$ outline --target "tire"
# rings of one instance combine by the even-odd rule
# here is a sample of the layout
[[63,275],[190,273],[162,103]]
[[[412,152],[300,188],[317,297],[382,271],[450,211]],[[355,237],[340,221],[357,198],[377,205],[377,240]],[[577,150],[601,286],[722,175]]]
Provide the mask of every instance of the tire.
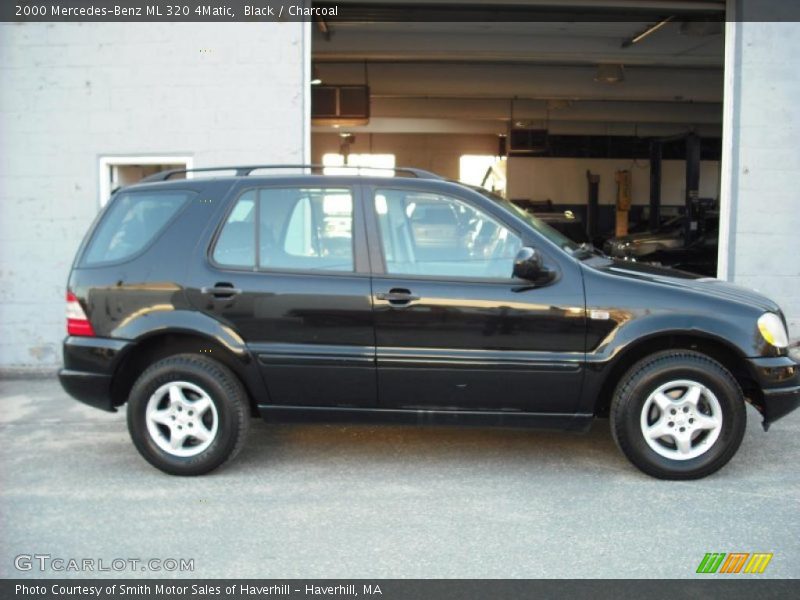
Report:
[[134,444],[139,452],[150,464],[169,474],[190,476],[208,473],[236,456],[243,446],[249,426],[250,412],[247,394],[238,378],[224,365],[212,359],[191,354],[180,354],[163,359],[146,369],[134,384],[129,396],[127,410],[128,429]]
[[612,400],[610,419],[612,435],[617,445],[630,462],[646,474],[662,479],[679,480],[699,479],[720,470],[734,455],[742,442],[746,425],[746,411],[742,390],[730,372],[718,362],[701,353],[687,350],[670,350],[651,355],[634,364],[620,380]]

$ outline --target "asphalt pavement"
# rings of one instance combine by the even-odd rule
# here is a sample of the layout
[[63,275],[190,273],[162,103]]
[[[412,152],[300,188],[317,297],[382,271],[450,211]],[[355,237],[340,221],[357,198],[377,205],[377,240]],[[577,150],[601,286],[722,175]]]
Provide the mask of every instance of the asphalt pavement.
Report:
[[[100,572],[100,576],[318,578],[679,578],[692,577],[706,552],[769,552],[775,555],[760,577],[800,577],[800,412],[787,416],[764,434],[756,411],[748,408],[748,429],[739,453],[721,472],[698,482],[669,482],[652,479],[630,466],[613,444],[606,421],[597,421],[590,434],[481,429],[382,426],[272,425],[254,420],[246,447],[234,462],[208,476],[181,479],[160,473],[140,458],[129,439],[123,413],[109,414],[82,405],[65,395],[54,378],[0,380],[0,577],[87,577],[93,572],[38,570],[37,560],[94,561],[95,569],[112,561],[192,559],[194,571],[142,571],[140,567]],[[24,559],[34,555],[49,555],[50,559]]]

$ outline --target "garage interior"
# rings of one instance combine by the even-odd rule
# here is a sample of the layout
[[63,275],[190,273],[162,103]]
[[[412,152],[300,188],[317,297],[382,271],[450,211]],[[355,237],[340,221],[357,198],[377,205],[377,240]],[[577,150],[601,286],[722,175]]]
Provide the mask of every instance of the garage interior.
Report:
[[432,7],[410,2],[403,9],[394,5],[348,3],[348,20],[316,19],[312,44],[312,162],[331,166],[414,167],[487,188],[533,211],[572,216],[597,247],[615,236],[679,227],[686,248],[702,240],[714,263],[686,269],[715,276],[721,154],[725,2],[643,2],[591,4],[569,1],[557,4],[557,12],[540,2],[522,2],[501,9],[467,1]]

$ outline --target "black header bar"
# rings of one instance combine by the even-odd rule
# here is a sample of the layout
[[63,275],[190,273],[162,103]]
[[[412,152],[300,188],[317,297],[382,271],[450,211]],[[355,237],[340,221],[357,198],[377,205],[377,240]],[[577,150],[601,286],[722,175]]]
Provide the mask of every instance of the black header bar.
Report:
[[734,0],[734,11],[726,14],[726,2],[722,0],[503,0],[496,2],[465,0],[354,1],[268,0],[1,0],[0,5],[0,21],[11,22],[297,22],[301,21],[350,22],[641,22],[657,23],[667,19],[674,21],[723,21],[727,18],[739,21],[800,21],[800,3],[796,0]]

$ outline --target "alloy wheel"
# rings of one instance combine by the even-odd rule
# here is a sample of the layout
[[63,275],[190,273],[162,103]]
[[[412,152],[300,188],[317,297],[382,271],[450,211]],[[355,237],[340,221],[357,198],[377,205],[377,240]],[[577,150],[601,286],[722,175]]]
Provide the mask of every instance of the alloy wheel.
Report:
[[686,461],[705,454],[716,442],[722,430],[723,418],[721,405],[712,391],[700,383],[690,380],[675,380],[661,385],[649,395],[642,408],[640,422],[642,434],[649,447],[661,456],[673,460]]
[[192,383],[184,381],[173,381],[160,386],[149,398],[146,409],[145,418],[149,435],[160,449],[174,456],[183,457],[195,456],[206,450],[213,442],[217,434],[219,422],[216,406],[209,395],[200,387]]

